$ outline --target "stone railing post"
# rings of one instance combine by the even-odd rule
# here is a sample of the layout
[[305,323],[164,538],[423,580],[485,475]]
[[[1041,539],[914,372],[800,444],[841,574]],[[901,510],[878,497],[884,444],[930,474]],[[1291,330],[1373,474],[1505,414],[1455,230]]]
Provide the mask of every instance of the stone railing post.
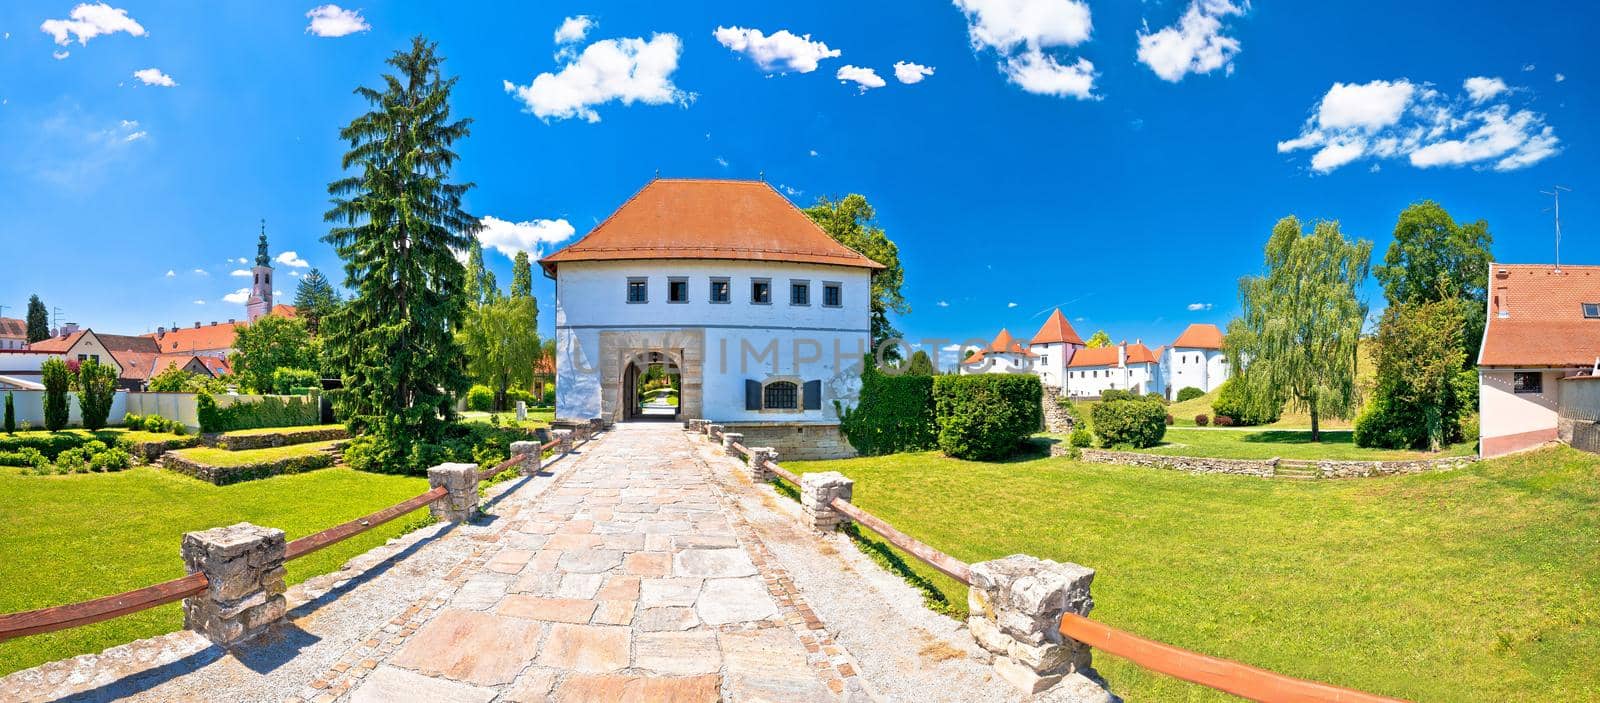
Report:
[[234,525],[187,533],[183,536],[181,552],[187,571],[204,573],[210,583],[206,591],[183,601],[185,628],[200,633],[218,645],[229,648],[260,634],[285,615],[285,536],[282,530],[242,522]]
[[527,420],[527,407],[525,401],[517,400],[515,408],[515,416],[517,421],[521,422]]
[[510,453],[513,457],[521,455],[526,457],[520,464],[520,473],[525,476],[532,476],[538,474],[541,469],[542,453],[539,443],[534,441],[519,441],[510,443]]
[[707,434],[714,440],[720,441],[722,435],[724,431],[724,425],[712,423],[707,425]]
[[694,418],[687,420],[685,426],[688,431],[696,433],[703,433],[706,420],[698,418]]
[[564,429],[558,429],[551,432],[552,436],[558,443],[555,449],[560,454],[565,454],[572,451],[574,442],[572,436],[572,431]]
[[432,515],[440,521],[463,522],[471,518],[478,505],[477,485],[479,480],[477,466],[469,463],[445,463],[427,469],[430,487],[445,487],[448,491],[447,495],[436,500],[429,504]]
[[590,436],[598,435],[605,427],[604,419],[600,417],[594,417],[589,420],[589,430]]
[[722,445],[727,455],[736,458],[741,458],[744,456],[733,446],[737,443],[742,445],[743,433],[724,432],[722,436]]
[[832,531],[842,524],[849,522],[848,518],[830,506],[835,497],[850,502],[853,491],[853,481],[837,472],[805,473],[801,477],[801,499],[802,507],[807,519],[816,530],[824,532]]
[[773,473],[766,467],[766,462],[777,462],[777,453],[773,447],[750,447],[751,454],[748,469],[751,480],[758,483],[771,481],[774,477]]
[[1070,674],[1090,666],[1091,652],[1088,646],[1059,634],[1060,619],[1067,612],[1085,615],[1094,607],[1090,587],[1095,571],[1073,563],[1060,563],[1020,554],[971,565],[972,582],[969,591],[969,629],[981,647],[994,654],[993,666],[1000,676],[1030,695],[1046,690]]

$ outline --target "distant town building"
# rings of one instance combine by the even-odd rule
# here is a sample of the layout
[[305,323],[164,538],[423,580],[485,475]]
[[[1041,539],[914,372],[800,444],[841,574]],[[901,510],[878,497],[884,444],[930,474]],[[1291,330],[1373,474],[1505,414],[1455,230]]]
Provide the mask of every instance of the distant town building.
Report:
[[271,258],[268,252],[268,244],[263,220],[258,241],[258,251],[252,271],[252,287],[246,306],[248,320],[252,322],[265,315],[270,314],[274,307]]
[[0,317],[0,350],[11,350],[22,349],[27,346],[27,325],[25,320],[20,319]]
[[977,350],[961,361],[960,372],[964,374],[1009,373],[1030,373],[1035,371],[1036,358],[1034,353],[1022,347],[1006,329],[1002,328],[992,342],[986,347]]

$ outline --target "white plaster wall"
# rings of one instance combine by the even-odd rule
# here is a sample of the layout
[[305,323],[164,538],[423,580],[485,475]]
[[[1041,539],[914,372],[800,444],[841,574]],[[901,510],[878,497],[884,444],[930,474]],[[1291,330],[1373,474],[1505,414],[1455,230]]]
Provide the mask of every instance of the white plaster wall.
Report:
[[1064,343],[1030,344],[1030,351],[1043,357],[1043,362],[1034,364],[1034,372],[1040,376],[1042,383],[1056,387],[1062,387],[1066,376],[1067,365],[1078,347]]
[[1037,373],[1037,367],[1032,358],[1019,354],[986,352],[984,358],[977,363],[963,364],[960,368],[961,373],[966,375],[1008,373]]
[[[867,269],[807,264],[706,260],[634,261],[562,263],[558,266],[556,291],[557,365],[557,418],[588,418],[600,415],[602,382],[598,355],[600,331],[704,329],[706,344],[703,370],[703,414],[711,420],[833,421],[833,399],[851,406],[859,395],[859,361],[868,350],[870,335],[870,275]],[[744,410],[744,380],[777,378],[823,381],[822,410],[793,413],[763,413]],[[627,281],[635,276],[647,278],[648,302],[627,303]],[[679,277],[688,280],[688,303],[668,303],[668,280]],[[730,303],[709,302],[712,277],[727,277],[730,284]],[[771,303],[758,304],[751,302],[751,282],[758,278],[771,279]],[[790,281],[803,280],[810,282],[809,305],[790,304]],[[841,306],[824,307],[823,284],[832,282],[841,284]]]
[[1162,363],[1164,375],[1163,382],[1169,390],[1168,398],[1174,401],[1178,392],[1185,387],[1195,387],[1206,392],[1216,389],[1227,379],[1230,371],[1225,354],[1219,350],[1192,348],[1170,348],[1164,352]]
[[1076,367],[1068,369],[1067,390],[1069,397],[1098,397],[1104,390],[1113,389],[1125,390],[1132,389],[1144,393],[1160,392],[1160,365],[1149,363],[1138,363],[1122,367],[1110,366]]
[[1480,369],[1480,439],[1556,428],[1560,386],[1558,379],[1573,372],[1569,370],[1553,371],[1542,371],[1542,393],[1514,393],[1513,370]]
[[[26,422],[35,430],[45,429],[43,405],[45,391],[14,390],[8,392],[12,394],[16,421],[19,427]],[[124,391],[119,391],[115,394],[107,419],[107,425],[119,424],[126,414],[128,393]],[[76,392],[68,392],[69,426],[81,426],[82,420],[80,403]]]

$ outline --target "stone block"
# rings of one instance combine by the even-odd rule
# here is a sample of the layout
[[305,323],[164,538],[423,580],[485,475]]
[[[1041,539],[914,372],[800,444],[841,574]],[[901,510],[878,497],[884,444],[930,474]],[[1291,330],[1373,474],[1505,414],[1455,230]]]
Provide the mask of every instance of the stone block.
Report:
[[572,431],[567,429],[557,429],[551,431],[552,438],[558,443],[554,450],[559,454],[565,454],[572,451],[574,442]]
[[1022,554],[971,565],[972,583],[969,592],[969,629],[980,646],[995,655],[994,667],[1000,676],[1027,693],[1039,693],[1060,681],[1066,675],[1089,667],[1091,656],[1088,646],[1063,637],[1059,631],[1060,620],[1068,612],[1086,616],[1093,606],[1090,588],[1095,571],[1079,565],[1043,560]]
[[446,463],[427,469],[430,487],[445,487],[449,494],[430,503],[430,511],[437,520],[452,522],[462,522],[470,519],[477,508],[478,500],[477,490],[478,478],[478,469],[476,465],[467,463]]
[[603,418],[599,417],[589,418],[589,432],[591,437],[598,434],[605,429],[605,422]]
[[230,648],[262,633],[273,623],[283,618],[286,611],[284,569],[286,542],[283,531],[242,522],[234,525],[184,534],[181,551],[188,573],[202,572],[210,582],[206,591],[183,601],[185,627],[200,633],[218,645]]
[[767,482],[774,479],[774,475],[767,466],[768,462],[777,463],[777,451],[771,447],[752,447],[750,460],[748,464],[749,476],[753,482]]
[[727,455],[736,458],[742,458],[743,456],[734,445],[737,444],[741,445],[744,435],[740,433],[724,432],[722,438],[722,445]]
[[539,443],[532,441],[519,441],[510,443],[510,453],[513,457],[518,456],[525,456],[520,465],[520,473],[525,476],[535,475],[541,470],[542,454]]
[[520,422],[527,420],[527,409],[526,402],[520,400],[516,402],[515,413],[516,420]]
[[854,481],[837,472],[820,472],[801,475],[801,500],[803,511],[813,528],[825,532],[834,530],[841,524],[850,520],[831,506],[831,502],[836,498],[847,502],[851,500]]
[[720,441],[725,428],[723,425],[713,423],[706,426],[706,432],[708,436],[717,441]]

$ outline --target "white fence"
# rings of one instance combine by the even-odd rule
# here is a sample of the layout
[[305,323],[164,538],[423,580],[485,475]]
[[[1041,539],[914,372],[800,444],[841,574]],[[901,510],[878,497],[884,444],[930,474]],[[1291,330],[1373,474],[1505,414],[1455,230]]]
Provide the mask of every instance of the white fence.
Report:
[[[191,431],[199,431],[197,393],[151,393],[118,391],[115,396],[107,421],[108,425],[120,425],[127,414],[156,415],[178,421]],[[44,429],[43,399],[45,391],[12,391],[17,424],[20,428],[26,422],[33,429]],[[215,395],[214,400],[220,409],[237,403],[258,401],[270,396],[258,395]],[[69,425],[76,426],[81,425],[81,410],[76,393],[69,393]],[[278,396],[287,398],[300,396]]]

